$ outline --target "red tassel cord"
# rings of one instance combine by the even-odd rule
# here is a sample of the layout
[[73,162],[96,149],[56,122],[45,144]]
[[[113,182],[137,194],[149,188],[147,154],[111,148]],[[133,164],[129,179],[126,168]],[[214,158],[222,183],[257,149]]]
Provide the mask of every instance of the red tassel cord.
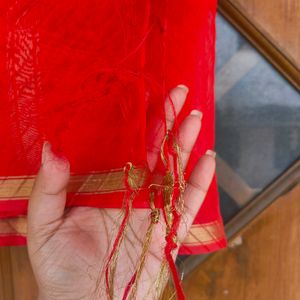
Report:
[[129,294],[132,287],[136,281],[137,275],[137,271],[136,271],[129,282],[126,287],[123,295],[122,300],[126,300]]
[[137,268],[135,272],[125,288],[124,294],[122,300],[131,299],[136,299],[138,281],[142,273],[145,263],[147,254],[148,254],[149,249],[152,237],[152,234],[155,226],[159,221],[160,213],[160,209],[156,208],[155,205],[155,191],[152,191],[151,185],[149,188],[150,192],[149,193],[151,213],[150,214],[150,223],[144,240],[142,249],[140,259],[138,263]]
[[[178,274],[174,260],[171,253],[178,247],[177,242],[177,233],[181,219],[182,195],[185,188],[183,173],[183,169],[181,165],[180,154],[180,148],[176,141],[173,134],[168,131],[162,146],[161,157],[167,169],[164,181],[164,188],[163,192],[164,204],[163,212],[165,219],[167,228],[166,239],[166,245],[164,251],[166,259],[168,263],[177,295],[179,300],[184,300],[185,298],[182,286]],[[173,156],[173,172],[171,172],[169,155]]]
[[109,255],[107,263],[105,267],[105,282],[107,295],[108,299],[113,300],[113,288],[114,290],[113,282],[115,273],[116,263],[112,260],[117,257],[119,250],[121,244],[125,233],[126,226],[127,226],[132,206],[132,201],[135,194],[133,186],[132,178],[130,177],[130,173],[133,167],[131,163],[128,163],[124,169],[125,177],[124,175],[124,180],[127,191],[131,192],[130,196],[125,195],[125,202],[124,206],[125,214],[119,229],[111,251]]
[[184,300],[185,298],[184,292],[181,283],[174,260],[172,255],[172,251],[174,251],[177,247],[176,239],[177,237],[177,232],[178,226],[180,222],[181,217],[177,213],[173,213],[174,219],[173,224],[169,233],[166,237],[166,245],[164,250],[167,262],[168,262],[169,268],[171,272],[172,277],[175,288],[176,289],[177,297],[180,300]]

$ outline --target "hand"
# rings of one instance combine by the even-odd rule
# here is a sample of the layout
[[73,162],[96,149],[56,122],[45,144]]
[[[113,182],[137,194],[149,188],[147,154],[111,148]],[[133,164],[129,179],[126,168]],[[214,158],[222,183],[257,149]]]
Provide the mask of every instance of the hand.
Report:
[[[39,289],[39,299],[48,300],[73,299],[107,299],[104,281],[104,268],[121,219],[121,209],[102,209],[86,207],[75,207],[65,210],[66,198],[66,188],[70,174],[69,162],[59,158],[52,153],[50,145],[46,143],[43,148],[42,163],[32,193],[29,203],[28,218],[28,249],[30,259]],[[140,255],[141,248],[149,223],[149,209],[133,209],[125,238],[119,251],[114,283],[114,299],[122,299],[123,292],[135,269],[136,263]],[[215,168],[215,156],[208,152],[197,163],[191,175],[184,194],[185,210],[178,233],[179,244],[183,241],[204,199],[212,179]],[[168,273],[163,272],[163,278],[155,282],[161,269],[165,239],[165,225],[162,215],[160,221],[155,227],[142,273],[137,288],[137,299],[157,299],[162,291],[168,279]],[[179,139],[182,149],[182,158],[184,167],[187,165],[190,153],[200,131],[201,121],[201,112],[193,111],[186,118],[179,129]],[[179,86],[170,91],[171,98],[174,102],[174,107],[166,100],[166,120],[168,129],[172,128],[174,121],[174,110],[179,113],[185,101],[188,90],[183,86]],[[150,170],[154,168],[158,160],[158,152],[164,136],[157,134],[157,140],[148,145],[148,161]],[[162,132],[163,124],[159,124],[150,132]]]

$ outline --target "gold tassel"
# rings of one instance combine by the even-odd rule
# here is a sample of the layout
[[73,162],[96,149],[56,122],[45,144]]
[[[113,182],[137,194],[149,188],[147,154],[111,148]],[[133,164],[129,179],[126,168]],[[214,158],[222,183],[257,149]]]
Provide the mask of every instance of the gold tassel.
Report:
[[159,221],[160,214],[160,210],[159,209],[155,207],[154,198],[155,193],[152,190],[150,193],[150,205],[151,209],[150,218],[150,223],[146,233],[145,239],[143,243],[143,246],[139,263],[136,272],[136,278],[134,283],[132,287],[132,291],[129,297],[129,300],[131,300],[136,299],[136,295],[138,286],[138,282],[142,273],[145,263],[146,257],[148,253],[152,237],[152,234],[155,226]]
[[[150,197],[150,206],[151,210],[150,217],[150,223],[147,229],[144,241],[143,242],[141,254],[135,272],[136,276],[132,285],[128,299],[131,300],[136,299],[139,280],[143,271],[147,255],[148,254],[155,225],[159,222],[160,214],[160,209],[155,207],[155,195],[154,188],[162,190],[162,194],[164,201],[164,209],[166,220],[166,234],[167,236],[173,224],[174,212],[174,208],[181,215],[184,210],[184,204],[183,193],[185,189],[185,184],[183,168],[181,158],[181,150],[179,145],[172,135],[172,146],[176,154],[176,161],[175,161],[178,179],[176,183],[174,173],[170,170],[168,158],[165,152],[167,143],[169,143],[171,139],[171,134],[169,130],[166,134],[162,143],[160,154],[161,159],[166,169],[166,173],[161,184],[150,184],[148,188]],[[128,218],[127,222],[118,243],[116,250],[113,254],[109,268],[110,269],[109,278],[110,287],[109,292],[110,299],[113,299],[114,281],[116,270],[117,262],[121,245],[124,239],[125,234],[129,217]],[[127,183],[132,191],[129,201],[129,216],[130,216],[132,209],[132,203],[138,189],[137,183],[139,179],[134,172],[134,167],[131,162],[127,164],[123,171],[127,172]],[[165,278],[167,271],[167,262],[165,258],[161,264],[158,276],[155,282],[155,291],[158,297],[161,292],[162,285],[165,285]],[[175,183],[179,189],[179,196],[173,208],[172,198],[174,193]]]
[[[116,272],[117,263],[120,251],[120,248],[125,236],[126,231],[128,224],[128,220],[127,222],[121,236],[115,252],[113,254],[109,267],[110,272],[109,273],[109,285],[110,283],[109,295],[110,299],[113,299],[114,297],[114,280]],[[131,214],[132,208],[132,202],[134,198],[134,194],[133,193],[130,197],[129,202],[129,215]]]

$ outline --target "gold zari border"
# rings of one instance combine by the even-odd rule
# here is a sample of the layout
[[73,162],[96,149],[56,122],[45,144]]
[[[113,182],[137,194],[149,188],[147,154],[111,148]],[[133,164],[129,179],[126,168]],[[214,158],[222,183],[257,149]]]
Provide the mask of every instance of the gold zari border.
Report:
[[[68,187],[68,192],[82,194],[101,194],[105,193],[126,191],[125,178],[125,174],[123,168],[106,172],[96,172],[85,175],[71,175]],[[0,200],[8,200],[27,199],[30,197],[36,176],[19,176],[17,177],[0,177]],[[209,223],[196,225],[192,225],[188,234],[184,242],[185,246],[208,245],[222,239],[224,234],[223,228],[218,221]],[[17,217],[15,218],[0,219],[0,235],[19,235],[26,236],[27,230],[27,217]],[[131,175],[135,182],[136,189],[140,189],[147,186],[145,185],[149,176],[149,171],[145,168],[134,168]],[[157,183],[162,179],[158,176],[152,180]]]
[[[92,173],[85,175],[72,175],[69,182],[68,188],[68,192],[83,194],[92,193],[97,194],[113,192],[120,192],[126,190],[124,179],[124,173],[123,169],[119,169],[106,172]],[[28,199],[30,196],[36,176],[21,176],[17,177],[0,177],[0,200]],[[137,179],[135,183],[138,188],[142,188],[144,185],[149,174],[148,170],[144,168],[134,168],[133,173],[134,178]]]
[[188,246],[199,245],[212,244],[212,243],[220,240],[224,237],[224,233],[222,225],[218,222],[217,221],[215,222],[203,224],[198,224],[192,225],[189,232],[184,241],[184,244]]
[[[205,245],[212,244],[222,239],[223,237],[223,232],[222,227],[219,222],[212,222],[212,223],[193,225],[192,226],[183,244],[186,246],[190,246]],[[15,218],[0,219],[0,239],[2,235],[3,236],[14,235],[26,236],[27,232],[27,217],[17,217]]]
[[26,236],[27,232],[27,218],[25,217],[15,217],[17,218],[12,218],[0,219],[0,237],[2,236],[13,235],[17,235]]

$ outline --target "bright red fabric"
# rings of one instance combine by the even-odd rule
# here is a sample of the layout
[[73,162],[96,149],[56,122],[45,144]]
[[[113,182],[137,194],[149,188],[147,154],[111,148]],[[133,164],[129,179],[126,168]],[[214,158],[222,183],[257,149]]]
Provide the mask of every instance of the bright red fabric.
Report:
[[[192,109],[200,109],[203,113],[203,125],[186,173],[188,177],[197,160],[209,149],[214,148],[214,97],[215,25],[216,0],[201,1],[197,0],[120,0],[116,1],[24,0],[3,0],[0,5],[0,173],[2,185],[9,177],[35,175],[39,167],[42,144],[46,140],[50,141],[55,151],[67,157],[71,164],[72,174],[87,174],[91,172],[121,168],[129,161],[138,166],[146,166],[146,133],[148,124],[164,116],[164,100],[169,89],[180,83],[186,84],[190,89],[186,105],[177,119],[178,125]],[[69,205],[85,205],[99,207],[121,207],[123,198],[120,192],[102,195],[69,195]],[[219,209],[217,187],[214,181],[194,224],[222,223]],[[3,196],[0,200],[0,217],[5,218],[26,215],[27,199],[7,199]],[[221,237],[210,242],[183,246],[179,252],[187,254],[211,251],[225,246],[224,232],[221,225]],[[15,237],[11,234],[0,239],[0,244],[16,245],[26,241],[20,237]],[[135,207],[148,207],[148,193],[140,193],[138,200],[133,203]]]

